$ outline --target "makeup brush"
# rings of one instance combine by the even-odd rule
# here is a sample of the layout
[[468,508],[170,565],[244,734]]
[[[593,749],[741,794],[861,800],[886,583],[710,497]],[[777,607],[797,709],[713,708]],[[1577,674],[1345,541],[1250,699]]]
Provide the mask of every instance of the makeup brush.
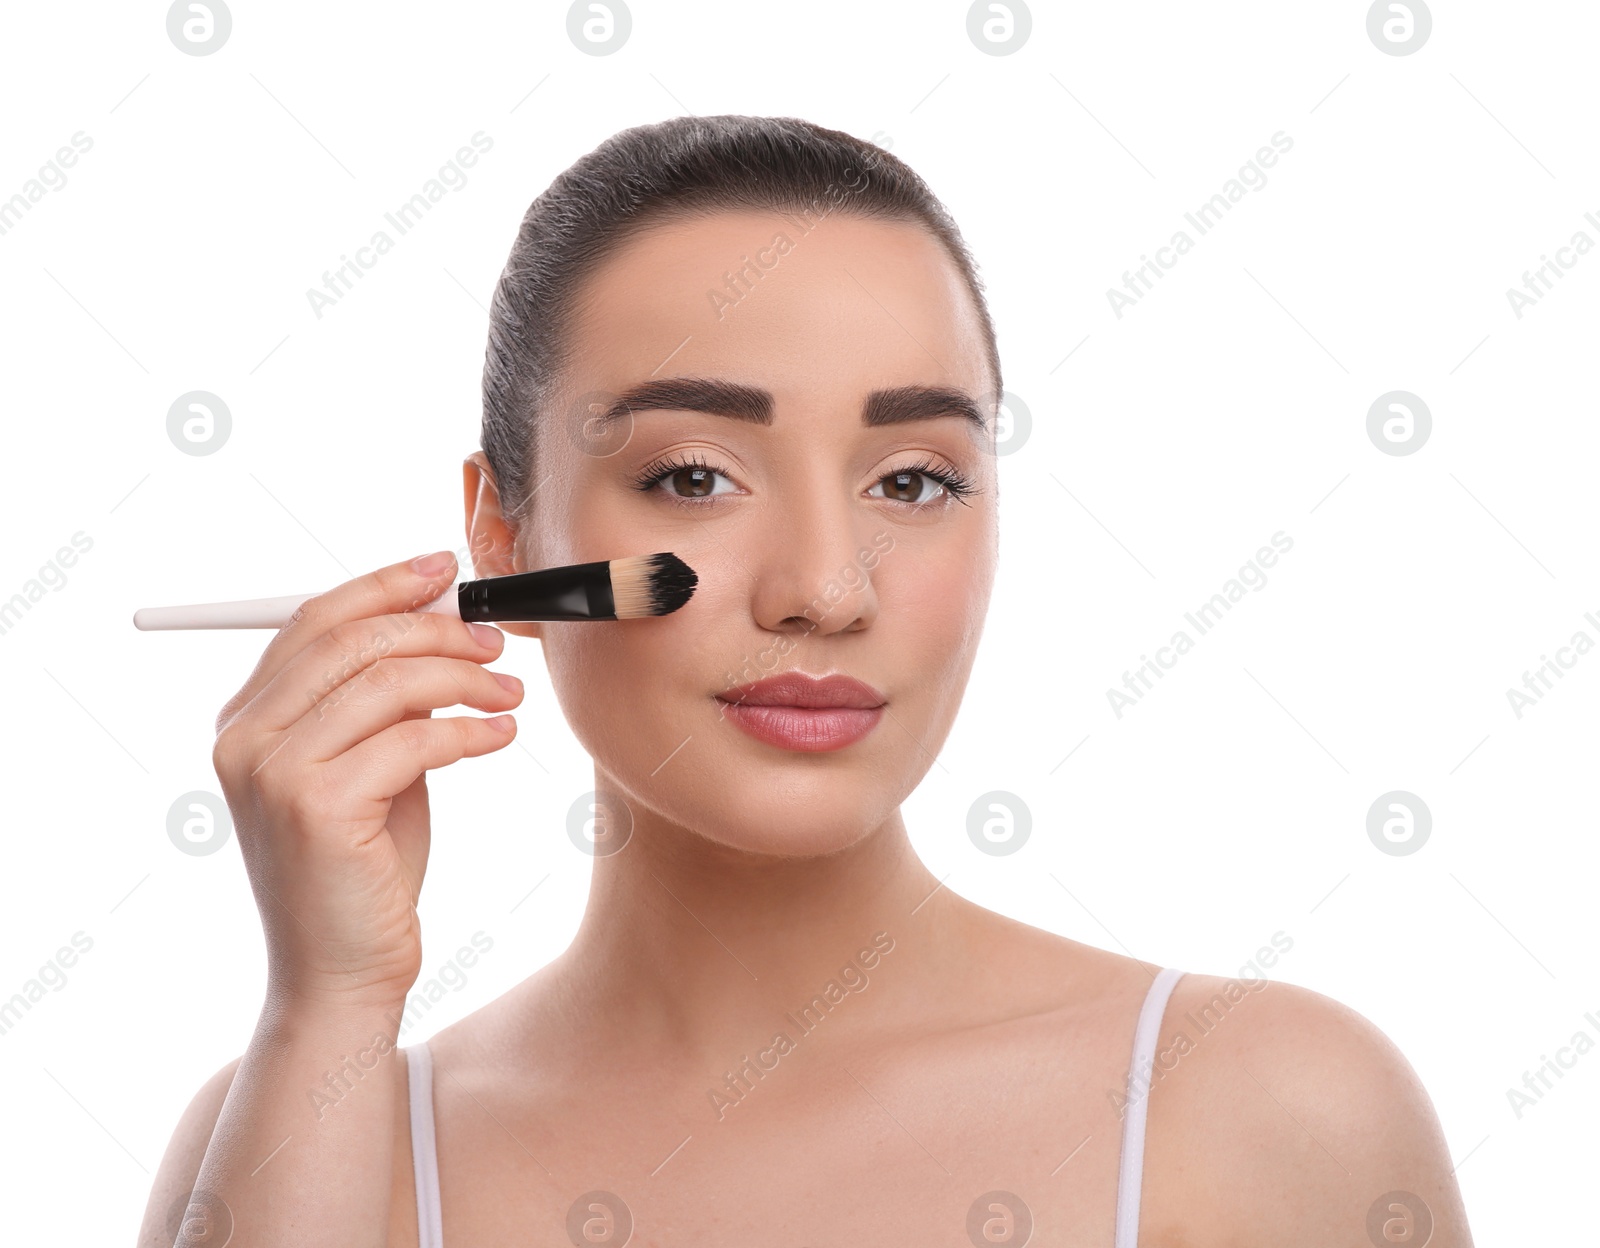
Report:
[[[689,600],[697,584],[696,572],[673,553],[660,553],[564,566],[460,582],[417,610],[454,616],[466,621],[560,621],[615,620],[664,615],[677,610]],[[134,611],[133,624],[140,630],[282,628],[311,593],[255,599],[144,608]]]

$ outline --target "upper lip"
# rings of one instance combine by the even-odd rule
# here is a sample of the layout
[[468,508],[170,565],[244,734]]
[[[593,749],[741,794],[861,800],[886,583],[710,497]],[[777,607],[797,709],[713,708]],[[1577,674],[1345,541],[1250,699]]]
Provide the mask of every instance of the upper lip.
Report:
[[725,690],[716,696],[723,701],[736,704],[762,706],[791,706],[805,708],[821,708],[834,707],[872,709],[885,704],[886,698],[870,685],[843,674],[834,674],[819,678],[800,671],[791,671]]

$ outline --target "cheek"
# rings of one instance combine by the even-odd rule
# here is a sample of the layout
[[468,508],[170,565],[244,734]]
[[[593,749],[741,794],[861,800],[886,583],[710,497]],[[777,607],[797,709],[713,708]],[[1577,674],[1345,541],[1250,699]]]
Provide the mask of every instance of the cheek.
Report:
[[743,651],[728,642],[729,621],[747,617],[750,608],[741,588],[749,578],[727,553],[697,550],[682,552],[699,577],[695,592],[682,608],[665,616],[610,622],[558,622],[544,624],[543,650],[553,688],[571,728],[588,753],[621,778],[640,768],[647,774],[690,733],[701,731],[714,694],[736,680]]
[[[584,752],[604,771],[619,778],[627,792],[638,792],[640,778],[648,775],[684,736],[670,721],[677,710],[661,692],[662,666],[656,647],[641,644],[615,624],[564,624],[569,636],[545,640],[552,686],[568,726]],[[589,786],[586,767],[581,788]]]
[[570,726],[587,752],[596,759],[618,761],[633,749],[653,744],[649,737],[668,728],[664,720],[672,711],[663,694],[664,681],[673,669],[673,655],[659,634],[670,616],[655,620],[548,624],[544,644],[552,686]]
[[920,584],[895,601],[903,616],[892,628],[898,639],[894,672],[901,686],[901,699],[907,719],[919,722],[918,735],[947,733],[958,711],[975,657],[982,619],[976,621],[970,602],[936,584]]
[[896,638],[889,651],[903,650],[917,657],[913,669],[946,679],[971,667],[987,610],[994,573],[993,561],[976,534],[975,540],[954,551],[916,552],[907,541],[887,554],[872,575],[881,611],[875,626]]

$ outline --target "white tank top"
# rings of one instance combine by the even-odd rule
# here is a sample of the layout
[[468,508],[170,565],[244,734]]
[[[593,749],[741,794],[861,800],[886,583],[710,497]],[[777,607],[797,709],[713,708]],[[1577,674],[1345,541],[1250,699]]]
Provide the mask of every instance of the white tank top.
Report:
[[[1136,1025],[1126,1087],[1128,1102],[1123,1121],[1116,1209],[1114,1248],[1136,1248],[1148,1099],[1146,1093],[1152,1080],[1155,1049],[1167,1000],[1183,971],[1166,967],[1156,975],[1147,994]],[[443,1248],[442,1227],[433,1108],[431,1056],[426,1042],[403,1049],[408,1063],[410,1118],[420,1248]]]

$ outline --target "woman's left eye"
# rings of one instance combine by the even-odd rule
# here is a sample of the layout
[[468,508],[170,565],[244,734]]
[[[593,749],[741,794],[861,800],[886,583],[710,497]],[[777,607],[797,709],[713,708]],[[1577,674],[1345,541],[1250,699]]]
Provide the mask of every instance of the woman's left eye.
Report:
[[[926,469],[912,468],[894,472],[880,479],[869,492],[875,497],[882,497],[915,505],[922,505],[933,502],[945,493],[957,498],[961,492],[958,480]],[[884,490],[883,494],[871,493],[880,489]]]

